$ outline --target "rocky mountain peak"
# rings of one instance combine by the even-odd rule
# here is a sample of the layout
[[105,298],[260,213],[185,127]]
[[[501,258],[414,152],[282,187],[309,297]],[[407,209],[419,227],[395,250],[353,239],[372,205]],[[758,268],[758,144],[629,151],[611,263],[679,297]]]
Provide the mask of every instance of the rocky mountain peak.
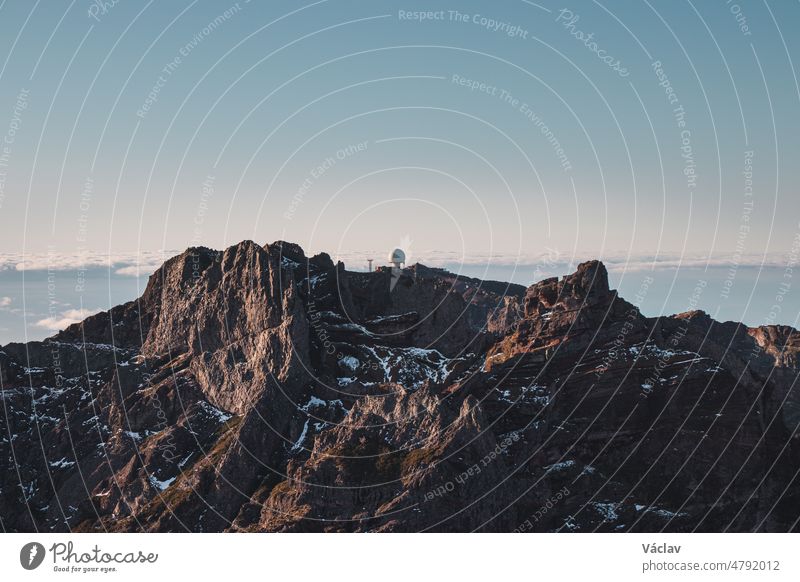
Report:
[[567,311],[590,307],[607,302],[612,296],[609,286],[607,269],[601,261],[588,261],[580,264],[575,272],[560,279],[556,277],[547,279],[532,285],[527,291],[525,297],[525,316],[530,317],[555,309]]
[[799,333],[790,327],[718,323],[702,312],[649,319],[610,289],[606,267],[598,261],[583,262],[574,273],[525,287],[470,278],[417,264],[402,271],[396,281],[390,271],[352,272],[324,253],[308,258],[300,246],[282,241],[263,246],[248,240],[220,251],[196,247],[170,259],[152,275],[141,298],[91,317],[45,341],[0,348],[0,375],[7,414],[0,421],[0,457],[20,468],[0,474],[0,511],[6,531],[41,531],[512,531],[566,487],[570,493],[533,527],[541,531],[787,530],[798,523],[800,496],[791,486],[800,468],[798,374]]

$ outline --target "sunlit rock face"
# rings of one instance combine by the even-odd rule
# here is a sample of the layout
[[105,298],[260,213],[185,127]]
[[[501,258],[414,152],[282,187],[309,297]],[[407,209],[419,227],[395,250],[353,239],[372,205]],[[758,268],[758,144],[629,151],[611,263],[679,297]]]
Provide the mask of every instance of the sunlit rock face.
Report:
[[788,531],[797,527],[800,505],[796,477],[800,464],[797,331],[781,325],[752,329],[736,323],[718,323],[700,311],[652,320],[611,290],[603,263],[583,263],[573,274],[525,287],[465,278],[417,264],[402,270],[398,279],[389,267],[369,273],[349,271],[325,254],[308,257],[298,245],[282,242],[262,246],[247,240],[221,252],[197,247],[167,261],[151,278],[142,298],[91,317],[44,341],[0,347],[3,413],[0,417],[0,513],[5,531]]

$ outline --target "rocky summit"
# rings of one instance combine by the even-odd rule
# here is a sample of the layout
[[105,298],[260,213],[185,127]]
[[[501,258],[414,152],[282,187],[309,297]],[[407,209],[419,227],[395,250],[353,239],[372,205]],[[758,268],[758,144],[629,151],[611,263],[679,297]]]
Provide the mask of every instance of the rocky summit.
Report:
[[418,264],[398,271],[352,272],[323,253],[309,258],[299,246],[283,242],[263,246],[247,240],[222,252],[195,247],[171,259],[152,275],[141,298],[91,317],[44,341],[0,347],[0,376],[3,412],[0,416],[0,523],[4,531],[293,532],[526,532],[797,531],[800,514],[800,397],[797,386],[800,333],[782,325],[755,328],[715,321],[701,311],[650,319],[610,288],[602,262],[582,263],[572,275],[544,280],[529,287],[467,278]]

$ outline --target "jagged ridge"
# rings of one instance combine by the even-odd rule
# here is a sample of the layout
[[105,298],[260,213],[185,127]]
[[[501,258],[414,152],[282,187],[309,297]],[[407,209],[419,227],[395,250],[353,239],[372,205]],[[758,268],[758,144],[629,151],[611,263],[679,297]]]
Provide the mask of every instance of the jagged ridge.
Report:
[[800,334],[783,325],[751,329],[736,323],[717,323],[700,311],[653,320],[612,291],[602,262],[583,263],[574,274],[528,287],[463,278],[418,264],[406,270],[392,290],[389,270],[356,274],[324,254],[308,258],[299,246],[283,242],[262,246],[247,240],[222,252],[197,247],[167,261],[150,279],[142,298],[91,317],[43,342],[6,345],[0,352],[4,412],[0,455],[11,469],[0,476],[0,514],[6,531],[118,531],[512,531],[787,531],[796,529],[800,508],[796,482],[800,461],[796,431],[800,418],[796,384]]

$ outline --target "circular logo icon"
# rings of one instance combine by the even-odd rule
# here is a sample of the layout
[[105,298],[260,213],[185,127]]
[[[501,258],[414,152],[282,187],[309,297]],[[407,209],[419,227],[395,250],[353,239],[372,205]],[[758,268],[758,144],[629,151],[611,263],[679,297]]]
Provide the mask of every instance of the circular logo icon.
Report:
[[24,544],[20,552],[20,562],[23,568],[27,570],[33,570],[41,565],[45,557],[45,549],[42,544],[35,542]]

